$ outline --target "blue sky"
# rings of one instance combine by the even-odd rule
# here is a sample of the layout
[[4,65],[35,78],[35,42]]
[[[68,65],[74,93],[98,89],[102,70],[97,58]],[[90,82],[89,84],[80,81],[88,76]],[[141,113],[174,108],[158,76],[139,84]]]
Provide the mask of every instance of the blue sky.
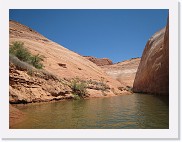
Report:
[[111,59],[114,63],[133,58],[137,57],[141,57],[146,43],[151,36],[156,32],[161,29],[166,25],[168,14],[168,10],[147,10],[119,10],[113,10],[10,10],[10,19],[21,23],[35,30],[43,35],[49,39],[60,44],[69,49],[81,55],[89,56],[93,56],[98,58],[102,58],[106,57]]

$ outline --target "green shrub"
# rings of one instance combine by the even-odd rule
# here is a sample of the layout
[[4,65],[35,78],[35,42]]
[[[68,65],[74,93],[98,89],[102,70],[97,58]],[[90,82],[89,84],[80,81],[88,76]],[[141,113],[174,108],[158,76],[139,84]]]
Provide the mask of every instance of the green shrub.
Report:
[[91,80],[91,79],[87,81],[88,86],[86,87],[90,89],[100,90],[102,93],[102,95],[106,96],[107,95],[106,92],[109,92],[110,88],[106,83],[107,82],[102,76],[100,81],[95,81]]
[[101,78],[100,84],[101,88],[101,91],[104,96],[105,96],[108,94],[104,93],[110,89],[110,88],[106,83],[105,79],[102,77]]
[[18,59],[17,57],[11,54],[9,54],[9,62],[16,66],[17,69],[23,71],[27,71],[27,74],[31,76],[36,76],[47,80],[51,79],[55,80],[59,80],[59,78],[58,77],[43,69],[37,69],[35,68],[31,65]]
[[71,86],[72,92],[73,94],[82,98],[86,97],[87,95],[87,90],[86,92],[87,84],[86,83],[78,79],[73,79],[75,80],[71,81]]
[[25,48],[24,47],[24,43],[20,42],[15,42],[11,45],[10,46],[9,53],[12,55],[16,56],[18,59],[22,61],[30,64],[34,66],[34,67],[38,69],[42,69],[43,68],[43,64],[41,62],[43,61],[43,57],[38,54],[36,55],[31,55],[31,53]]
[[9,53],[15,55],[19,60],[27,62],[30,60],[31,55],[29,51],[25,48],[24,47],[24,43],[20,42],[14,42],[13,45],[10,46],[10,48]]
[[78,95],[72,94],[74,95],[73,98],[75,100],[80,100],[80,97]]
[[19,70],[24,70],[22,71],[26,70],[24,71],[30,71],[31,72],[35,70],[31,65],[25,62],[21,61],[15,56],[10,54],[9,57],[9,62],[14,64]]
[[31,63],[34,67],[38,69],[42,69],[43,68],[43,64],[40,62],[44,60],[43,59],[38,53],[37,55],[31,56],[30,59]]

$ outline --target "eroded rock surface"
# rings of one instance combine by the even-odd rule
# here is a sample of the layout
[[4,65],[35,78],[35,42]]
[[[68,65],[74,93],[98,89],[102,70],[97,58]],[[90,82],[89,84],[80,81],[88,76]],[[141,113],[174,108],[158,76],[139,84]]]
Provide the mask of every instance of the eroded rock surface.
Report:
[[108,65],[102,66],[102,69],[109,75],[120,82],[122,85],[126,86],[130,86],[131,88],[133,87],[133,83],[135,78],[135,76],[140,60],[140,58],[133,58],[133,59],[122,61],[124,62],[120,62],[112,65]]
[[84,56],[84,57],[94,63],[98,66],[111,65],[113,64],[111,60],[107,58],[97,58],[90,56]]
[[23,103],[40,102],[44,102],[48,101],[66,99],[70,99],[74,97],[71,94],[71,88],[66,85],[65,85],[61,82],[55,77],[49,76],[51,75],[44,72],[36,72],[35,70],[34,74],[31,74],[24,70],[19,70],[16,66],[11,63],[10,64],[10,74],[9,79],[10,83],[9,92],[9,99],[10,103]]
[[169,23],[168,21],[166,28],[164,28],[152,36],[147,43],[142,55],[141,62],[140,62],[134,83],[133,87],[133,91],[136,92],[142,92],[146,93],[159,94],[168,95],[169,93]]
[[[121,94],[125,94],[126,92],[120,90],[117,88],[121,87],[121,83],[106,74],[100,67],[83,57],[76,53],[71,51],[56,43],[48,39],[42,35],[28,27],[19,23],[14,21],[10,21],[9,25],[10,31],[10,44],[16,41],[23,42],[25,47],[34,55],[38,54],[44,57],[43,63],[44,67],[43,71],[33,73],[28,65],[28,70],[21,70],[18,66],[13,63],[14,59],[10,62],[10,103],[23,103],[49,101],[53,100],[68,99],[72,97],[72,93],[70,89],[70,80],[77,78],[86,82],[89,87],[90,85],[89,83],[97,82],[95,83],[95,87],[87,88],[88,94],[89,92],[89,97],[93,97],[101,96],[113,96]],[[106,84],[104,85],[109,87],[98,89],[98,83]],[[22,63],[19,65],[22,66]]]

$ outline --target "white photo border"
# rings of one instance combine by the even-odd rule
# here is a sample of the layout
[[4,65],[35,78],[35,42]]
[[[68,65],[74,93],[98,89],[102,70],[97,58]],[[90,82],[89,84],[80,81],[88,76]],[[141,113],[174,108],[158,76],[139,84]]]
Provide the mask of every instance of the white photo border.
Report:
[[[178,75],[179,71],[178,50],[178,0],[103,0],[43,0],[45,1],[37,0],[26,1],[24,0],[18,0],[14,1],[10,0],[1,0],[0,10],[1,8],[0,17],[1,22],[0,27],[0,63],[1,67],[0,72],[1,77],[0,82],[0,102],[1,122],[0,133],[4,139],[27,138],[37,138],[50,139],[59,138],[66,139],[64,138],[75,139],[82,138],[86,139],[90,138],[99,139],[150,139],[179,139],[179,103],[179,86]],[[9,64],[9,23],[9,9],[169,9],[169,68],[169,122],[169,129],[9,129]]]

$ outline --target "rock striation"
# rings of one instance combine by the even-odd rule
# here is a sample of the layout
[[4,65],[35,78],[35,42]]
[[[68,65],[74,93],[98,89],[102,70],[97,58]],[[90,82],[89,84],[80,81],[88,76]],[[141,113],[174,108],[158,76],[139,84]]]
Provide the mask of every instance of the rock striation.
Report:
[[133,87],[133,83],[135,78],[135,73],[136,75],[137,70],[140,60],[140,58],[131,58],[133,59],[123,61],[112,65],[106,65],[101,67],[106,73],[115,79],[119,81],[122,85],[126,86],[130,86],[131,88]]
[[90,56],[84,56],[84,57],[94,63],[98,66],[111,65],[113,64],[111,60],[107,58],[97,58]]
[[[10,44],[16,41],[23,42],[26,49],[27,49],[34,55],[38,54],[44,57],[43,63],[44,67],[43,70],[37,70],[13,57],[10,57],[10,62],[9,77],[10,81],[9,88],[9,99],[10,103],[24,103],[39,102],[56,100],[67,99],[73,98],[73,94],[70,85],[72,79],[77,78],[86,82],[88,87],[87,90],[89,97],[95,97],[114,96],[119,94],[123,94],[127,93],[118,89],[121,85],[120,82],[107,75],[100,67],[85,58],[74,52],[69,50],[62,46],[48,39],[42,35],[28,27],[24,25],[14,21],[9,20],[9,28]],[[104,95],[102,94],[104,89]],[[101,84],[103,86],[98,86]]]
[[138,92],[147,93],[157,94],[168,95],[169,93],[169,22],[168,20],[167,26],[161,30],[157,32],[151,37],[147,43],[143,52],[142,56],[136,75],[134,82],[133,89],[134,92]]

